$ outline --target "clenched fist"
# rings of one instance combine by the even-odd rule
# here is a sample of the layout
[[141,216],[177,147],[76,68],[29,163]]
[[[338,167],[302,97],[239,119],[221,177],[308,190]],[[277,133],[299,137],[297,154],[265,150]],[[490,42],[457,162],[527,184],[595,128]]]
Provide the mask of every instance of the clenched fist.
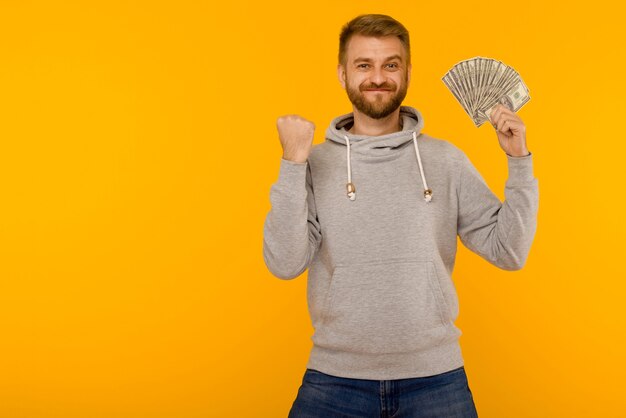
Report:
[[299,163],[304,163],[308,158],[312,145],[315,127],[314,123],[303,118],[297,115],[287,115],[277,118],[277,126],[279,137],[283,150],[283,154],[282,158]]

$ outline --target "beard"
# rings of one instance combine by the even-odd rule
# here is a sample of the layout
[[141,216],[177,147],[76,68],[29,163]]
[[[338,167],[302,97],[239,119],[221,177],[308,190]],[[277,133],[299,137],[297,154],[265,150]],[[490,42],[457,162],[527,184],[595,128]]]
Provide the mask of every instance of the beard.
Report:
[[[381,119],[391,114],[399,107],[406,96],[407,92],[407,76],[405,72],[404,80],[402,84],[399,88],[395,83],[390,83],[386,82],[380,85],[368,84],[361,85],[357,88],[353,88],[348,81],[346,73],[346,89],[349,99],[356,109],[373,119]],[[392,90],[391,97],[385,98],[388,93],[376,94],[372,100],[368,100],[363,92],[366,90],[376,88]]]

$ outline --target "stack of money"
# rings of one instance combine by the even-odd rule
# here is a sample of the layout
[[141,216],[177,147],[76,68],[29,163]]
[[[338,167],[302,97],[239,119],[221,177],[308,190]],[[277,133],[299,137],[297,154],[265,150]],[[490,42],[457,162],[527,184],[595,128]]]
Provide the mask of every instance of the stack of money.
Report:
[[495,59],[475,57],[458,63],[447,72],[442,79],[444,83],[460,103],[477,127],[488,121],[491,111],[497,104],[501,103],[511,110],[515,112],[530,100],[529,91],[519,75],[514,69]]

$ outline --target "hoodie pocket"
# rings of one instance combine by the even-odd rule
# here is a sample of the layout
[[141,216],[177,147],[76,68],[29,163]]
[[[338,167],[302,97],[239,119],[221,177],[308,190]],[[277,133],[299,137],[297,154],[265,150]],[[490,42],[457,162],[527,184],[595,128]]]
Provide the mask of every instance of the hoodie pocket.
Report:
[[446,303],[437,278],[434,264],[430,261],[401,260],[397,261],[371,262],[355,264],[337,265],[332,274],[324,319],[316,339],[317,344],[337,349],[375,353],[382,353],[414,351],[437,345],[446,335],[446,324],[449,323]]

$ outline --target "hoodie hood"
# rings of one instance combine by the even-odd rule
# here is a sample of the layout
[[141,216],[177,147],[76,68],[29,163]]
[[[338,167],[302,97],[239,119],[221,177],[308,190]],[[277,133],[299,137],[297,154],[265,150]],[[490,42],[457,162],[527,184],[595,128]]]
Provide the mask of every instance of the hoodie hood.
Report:
[[347,172],[347,196],[352,201],[356,199],[356,186],[352,183],[351,172],[351,147],[353,152],[369,155],[378,155],[382,152],[397,148],[409,141],[413,141],[414,147],[424,189],[424,198],[426,202],[430,202],[432,198],[432,190],[428,188],[422,165],[418,144],[418,139],[424,124],[422,116],[417,109],[407,106],[400,106],[400,116],[403,130],[379,136],[355,135],[348,132],[354,123],[354,115],[351,113],[335,117],[326,131],[326,140],[335,142],[346,146]]
[[402,122],[402,129],[403,130],[379,136],[355,135],[348,132],[354,123],[354,114],[350,113],[336,117],[331,123],[326,132],[326,139],[335,142],[346,145],[345,135],[347,135],[354,150],[359,147],[359,152],[368,153],[368,150],[383,148],[395,148],[411,140],[413,131],[419,136],[424,125],[422,117],[418,110],[408,106],[400,106],[400,118]]

